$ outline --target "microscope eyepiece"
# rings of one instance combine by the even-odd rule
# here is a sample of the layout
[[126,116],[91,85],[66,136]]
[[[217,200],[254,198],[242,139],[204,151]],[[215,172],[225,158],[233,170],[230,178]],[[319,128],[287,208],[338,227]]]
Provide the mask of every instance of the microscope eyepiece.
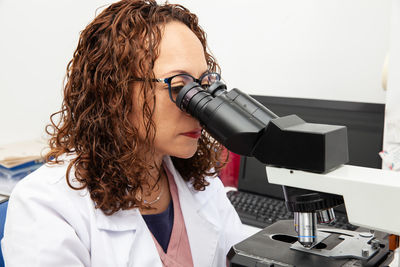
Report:
[[[332,169],[348,161],[347,142],[347,129],[342,126],[337,126],[307,123],[295,115],[279,117],[253,98],[237,89],[227,91],[225,85],[219,80],[207,86],[202,86],[195,82],[187,83],[179,92],[175,101],[178,108],[194,117],[212,137],[233,152],[245,156],[253,156],[262,162],[273,166],[317,172],[322,173]],[[295,225],[298,233],[299,241],[304,247],[313,247],[317,241],[317,217],[316,212],[320,210],[329,210],[321,213],[322,221],[328,223],[332,221],[334,216],[329,209],[343,203],[343,197],[336,195],[283,186],[287,208],[295,214],[296,221]]]
[[183,87],[178,94],[176,100],[176,105],[183,111],[187,111],[188,106],[190,102],[194,95],[198,93],[203,90],[198,83],[194,82],[191,82]]
[[212,85],[211,84],[207,90],[207,92],[211,94],[214,98],[215,97],[223,93],[227,88],[225,84],[220,81],[216,81]]
[[[253,149],[260,136],[271,118],[271,113],[266,112],[267,109],[249,96],[236,89],[227,92],[226,85],[219,81],[212,83],[207,89],[194,82],[185,85],[178,94],[176,100],[176,105],[183,111],[189,114],[198,120],[209,134],[224,145],[225,147],[234,152],[243,155],[252,156]],[[251,113],[248,108],[252,108]]]

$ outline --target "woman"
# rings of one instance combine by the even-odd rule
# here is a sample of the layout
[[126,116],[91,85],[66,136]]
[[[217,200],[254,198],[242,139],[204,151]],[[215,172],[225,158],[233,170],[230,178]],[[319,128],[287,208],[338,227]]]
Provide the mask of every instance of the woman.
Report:
[[[7,266],[225,266],[228,249],[243,238],[240,219],[226,197],[222,184],[218,178],[213,178],[220,168],[220,146],[203,130],[197,120],[179,110],[174,103],[176,95],[184,84],[194,80],[206,86],[220,78],[217,63],[207,51],[205,34],[198,24],[196,16],[182,6],[169,4],[159,5],[154,1],[137,1],[129,0],[112,4],[94,19],[81,34],[78,46],[68,67],[62,110],[52,115],[50,150],[47,156],[48,163],[18,184],[10,199],[2,248]],[[59,122],[54,122],[54,116],[58,116]]]

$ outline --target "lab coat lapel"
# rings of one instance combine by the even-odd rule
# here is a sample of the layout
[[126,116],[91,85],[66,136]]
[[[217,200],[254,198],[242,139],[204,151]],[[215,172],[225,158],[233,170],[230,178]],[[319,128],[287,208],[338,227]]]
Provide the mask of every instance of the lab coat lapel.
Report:
[[125,210],[121,210],[115,213],[111,216],[106,215],[99,209],[95,209],[96,223],[98,228],[103,230],[114,231],[124,231],[135,230],[138,226],[139,217],[141,217],[140,213],[137,209]]
[[139,267],[148,266],[161,267],[162,265],[157,249],[152,238],[152,236],[138,209],[126,210],[119,211],[111,216],[106,216],[101,210],[97,209],[95,210],[98,229],[105,231],[119,239],[119,244],[115,244],[119,249],[113,252],[120,255],[113,255],[116,259],[117,263],[119,257],[124,257],[128,254],[127,262],[128,262],[127,266],[132,267]]
[[217,248],[219,230],[217,226],[216,226],[207,219],[202,209],[205,203],[207,202],[209,194],[204,194],[203,198],[197,199],[193,196],[196,192],[188,183],[184,181],[180,175],[175,169],[170,158],[166,156],[165,161],[169,170],[174,178],[177,186],[181,208],[184,219],[190,245],[194,267],[203,266],[212,266],[213,261]]
[[143,223],[140,224],[140,230],[139,227],[136,231],[136,238],[131,248],[130,252],[130,256],[129,267],[140,267],[147,266],[162,267],[162,263],[158,253],[157,248],[150,232],[142,217],[139,217]]
[[200,209],[194,209],[195,205],[194,200],[192,196],[184,192],[186,190],[179,191],[180,197],[180,202],[183,215],[188,235],[189,242],[191,247],[192,256],[195,267],[200,266],[211,266],[217,249],[218,235],[218,231],[216,227],[209,221],[204,217]]

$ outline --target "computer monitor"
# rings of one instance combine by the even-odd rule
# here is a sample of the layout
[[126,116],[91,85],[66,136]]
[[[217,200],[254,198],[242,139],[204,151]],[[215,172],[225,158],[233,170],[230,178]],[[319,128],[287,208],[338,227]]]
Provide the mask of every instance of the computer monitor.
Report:
[[[307,122],[324,124],[341,125],[347,126],[348,132],[349,158],[348,164],[353,165],[376,168],[381,168],[381,160],[378,154],[382,149],[384,121],[384,112],[385,108],[384,104],[352,102],[282,97],[278,97],[255,95],[251,96],[280,117],[288,115],[295,114]],[[253,157],[242,157],[241,162],[238,185],[238,189],[244,191],[261,194],[280,199],[284,199],[281,186],[277,185],[269,184],[266,178],[265,164],[261,163]]]

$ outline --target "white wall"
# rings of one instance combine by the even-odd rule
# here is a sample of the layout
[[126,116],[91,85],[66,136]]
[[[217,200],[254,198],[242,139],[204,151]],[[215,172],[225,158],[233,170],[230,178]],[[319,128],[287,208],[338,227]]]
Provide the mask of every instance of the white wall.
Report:
[[393,170],[400,171],[400,108],[399,104],[400,96],[400,32],[400,0],[393,0],[391,31],[390,50],[388,69],[387,97],[386,102],[385,118],[384,141],[384,150],[386,151],[382,165],[384,169],[388,169],[390,165]]
[[[228,0],[220,1],[170,0],[174,3],[182,3],[198,15],[201,24],[208,34],[210,47],[222,67],[222,74],[229,88],[236,87],[248,93],[257,94],[381,103],[385,103],[385,94],[381,88],[381,69],[389,44],[391,0],[337,0],[333,1],[313,0],[256,0],[248,1]],[[102,0],[81,1],[75,0],[44,0],[28,1],[0,0],[0,144],[33,138],[44,135],[44,127],[48,122],[49,115],[60,108],[62,84],[66,66],[71,57],[77,42],[79,33],[94,16],[96,8],[110,1]]]
[[62,98],[62,85],[68,63],[76,47],[80,31],[95,17],[96,9],[108,2],[104,0],[89,1],[67,0],[42,0],[28,1],[0,0],[0,144],[4,144],[44,136],[44,128],[49,122],[49,115],[60,109]]
[[381,73],[385,55],[388,50],[391,0],[335,0],[331,1],[317,0],[266,0],[246,1],[252,5],[243,5],[243,1],[205,1],[210,4],[197,4],[188,0],[183,2],[199,15],[200,21],[208,33],[210,46],[223,67],[223,75],[230,85],[251,93],[259,94],[367,102],[384,103],[385,95],[381,87]]

